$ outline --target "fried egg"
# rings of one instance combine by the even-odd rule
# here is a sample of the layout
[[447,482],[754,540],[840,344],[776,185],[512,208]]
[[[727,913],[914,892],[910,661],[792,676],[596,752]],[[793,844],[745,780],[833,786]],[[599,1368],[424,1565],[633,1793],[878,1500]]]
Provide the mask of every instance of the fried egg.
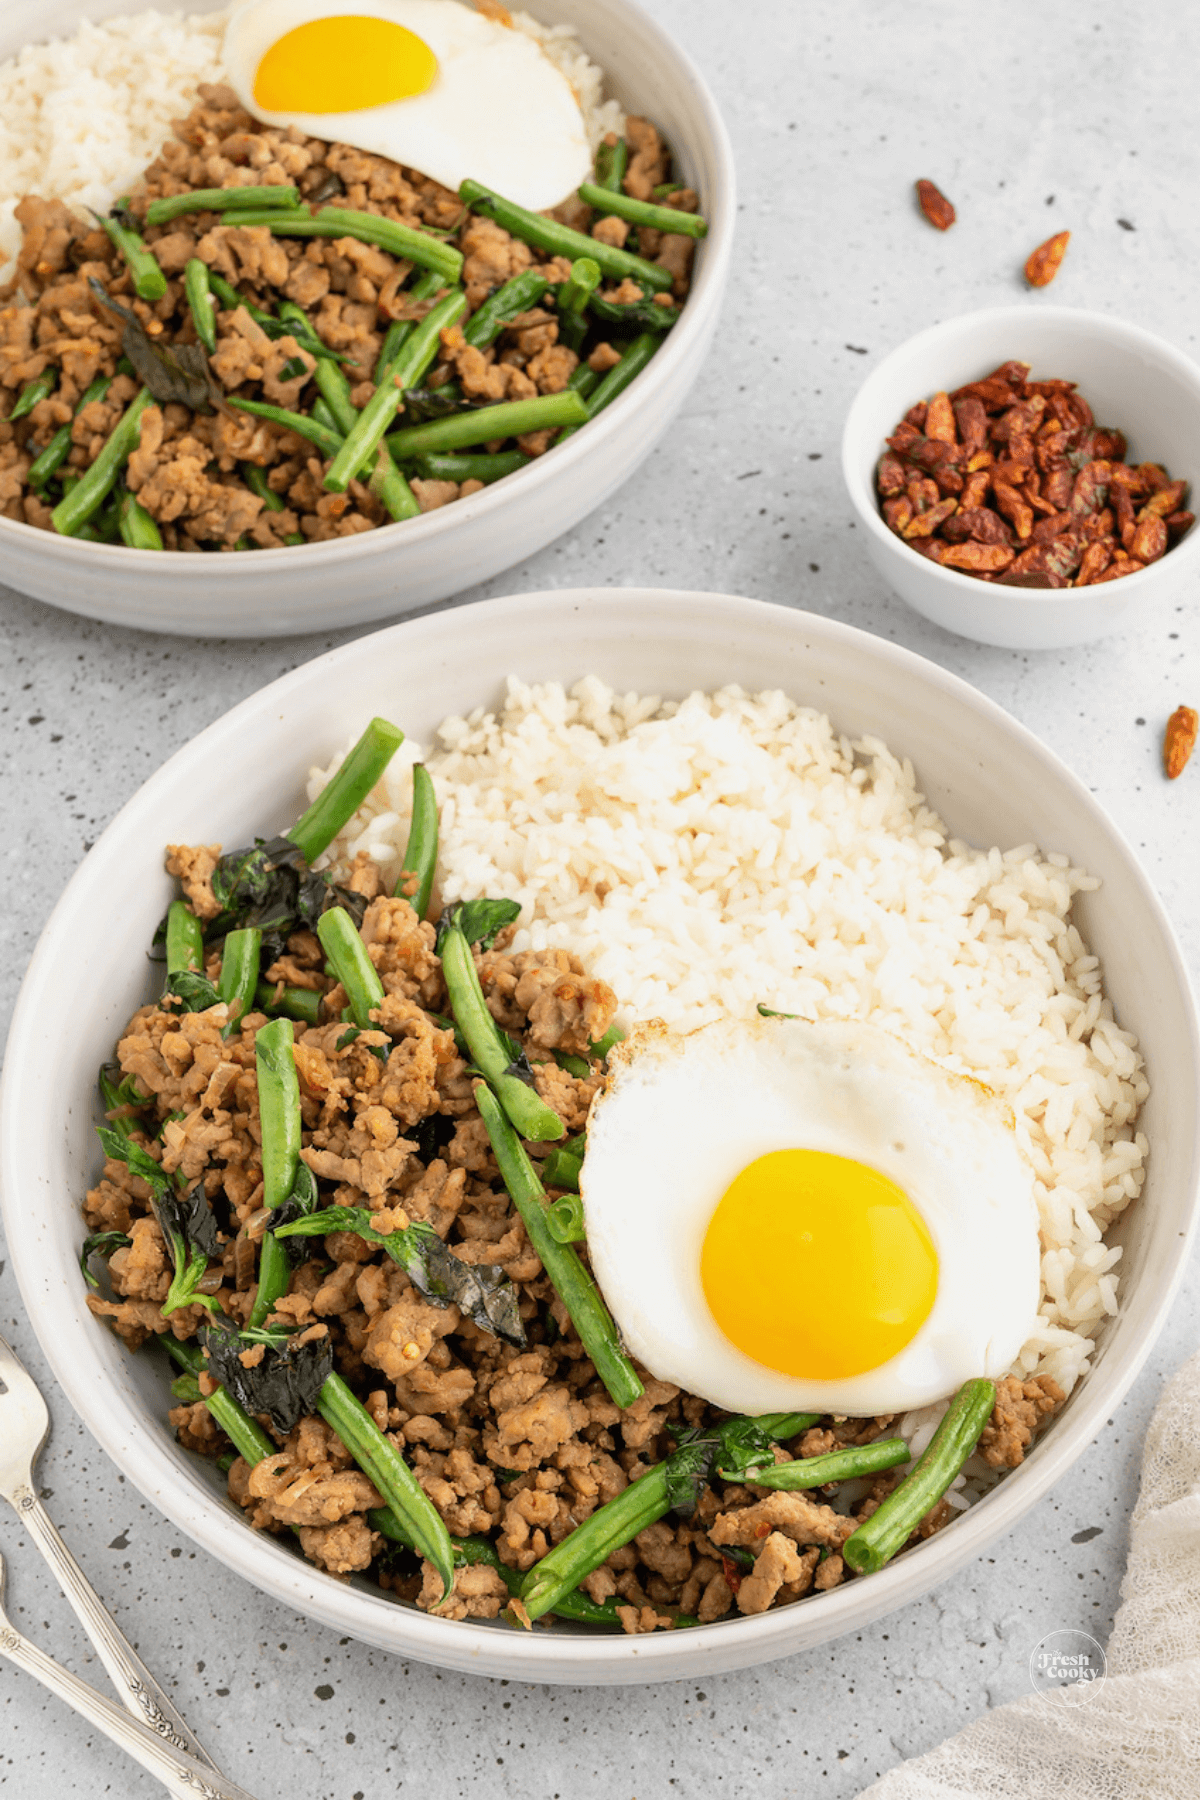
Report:
[[944,1398],[969,1378],[1003,1374],[1036,1327],[1041,1257],[1032,1173],[1019,1150],[1011,1117],[989,1090],[916,1054],[876,1026],[777,1019],[713,1024],[682,1038],[659,1026],[641,1027],[612,1055],[610,1081],[591,1109],[581,1185],[591,1266],[629,1349],[652,1373],[733,1412],[811,1411],[861,1415],[904,1411]]
[[223,46],[227,77],[247,112],[273,126],[294,125],[307,134],[393,159],[455,190],[466,177],[480,181],[527,208],[539,210],[558,204],[590,175],[591,159],[582,111],[568,81],[528,35],[454,0],[245,0],[230,17]]

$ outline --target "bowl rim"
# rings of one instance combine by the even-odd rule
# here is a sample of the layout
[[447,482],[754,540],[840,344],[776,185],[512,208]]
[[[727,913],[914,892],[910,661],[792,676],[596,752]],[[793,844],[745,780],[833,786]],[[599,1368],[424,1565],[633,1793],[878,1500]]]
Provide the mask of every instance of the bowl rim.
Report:
[[[194,1541],[261,1590],[330,1626],[388,1650],[466,1672],[494,1674],[495,1626],[439,1619],[336,1581],[250,1529],[196,1479],[184,1481],[140,1415],[129,1430],[129,1406],[90,1374],[82,1332],[94,1323],[84,1311],[49,1330],[33,1214],[16,1204],[22,1183],[19,1123],[45,1100],[20,1049],[26,1033],[46,1011],[46,987],[59,951],[91,887],[118,866],[124,839],[156,805],[158,791],[198,758],[227,769],[244,723],[257,713],[284,711],[339,663],[378,657],[382,647],[401,646],[410,666],[438,653],[448,624],[468,635],[477,619],[501,624],[514,643],[525,624],[545,628],[548,610],[581,611],[594,589],[566,589],[513,595],[411,618],[310,659],[240,702],[175,752],[123,805],[70,880],[40,936],[15,1005],[0,1093],[0,1209],[22,1298],[55,1375],[92,1435],[138,1489]],[[1200,1120],[1192,1119],[1190,1204],[1171,1276],[1147,1307],[1121,1362],[1110,1356],[1076,1392],[1081,1395],[1014,1472],[915,1554],[905,1553],[876,1575],[808,1598],[806,1606],[717,1621],[702,1631],[605,1638],[561,1630],[507,1637],[509,1663],[501,1677],[553,1682],[672,1679],[737,1667],[804,1647],[803,1621],[820,1618],[826,1627],[815,1642],[841,1636],[914,1599],[977,1555],[1004,1532],[1059,1479],[1094,1438],[1097,1424],[1123,1397],[1147,1358],[1181,1282],[1200,1213]],[[915,680],[978,713],[1012,736],[1064,786],[1075,808],[1091,817],[1123,857],[1172,966],[1188,1022],[1186,1052],[1200,1069],[1200,1025],[1186,965],[1162,903],[1134,851],[1085,784],[1027,728],[961,678],[909,650],[841,622],[741,596],[667,589],[603,589],[604,599],[629,608],[631,621],[648,601],[675,609],[680,634],[712,629],[731,635],[756,624],[866,654],[897,683]],[[345,1592],[354,1593],[354,1619],[347,1619]],[[109,1412],[97,1420],[96,1393]]]
[[[1025,303],[978,309],[935,322],[895,346],[866,374],[847,412],[841,439],[842,476],[853,506],[877,546],[891,556],[903,555],[906,569],[924,568],[932,585],[942,587],[948,595],[971,595],[977,602],[986,586],[1003,602],[1018,601],[1023,608],[1047,609],[1078,604],[1079,589],[1020,589],[1012,592],[923,558],[887,527],[858,462],[861,446],[880,381],[908,358],[973,327],[998,328],[1011,325],[1016,332],[1033,320],[1047,320],[1102,338],[1106,336],[1168,365],[1191,394],[1200,412],[1200,365],[1168,340],[1128,320],[1083,308]],[[1170,550],[1172,579],[1185,578],[1200,546],[1200,528],[1194,527]],[[1122,599],[1160,580],[1166,556],[1120,580]]]
[[[673,61],[678,84],[691,90],[699,106],[714,167],[712,204],[706,213],[709,228],[688,299],[655,356],[622,394],[565,445],[556,445],[551,475],[545,474],[549,453],[461,501],[405,521],[395,521],[349,538],[255,551],[255,567],[279,569],[281,558],[303,555],[305,572],[319,571],[324,563],[340,566],[349,548],[360,544],[378,554],[404,543],[425,544],[469,520],[486,519],[511,495],[513,479],[523,482],[522,495],[533,500],[537,486],[568,475],[622,429],[634,410],[653,403],[672,380],[675,365],[708,327],[710,306],[720,301],[731,257],[737,208],[736,169],[729,134],[711,90],[693,59],[637,0],[589,0],[593,9],[631,17]],[[94,544],[0,515],[0,551],[8,541],[28,547],[31,533],[40,535],[64,561],[63,575],[92,566],[97,553],[112,572],[146,570],[146,553],[121,544]],[[206,585],[214,573],[210,556],[177,555],[172,574],[188,590]],[[402,526],[404,539],[393,536]]]

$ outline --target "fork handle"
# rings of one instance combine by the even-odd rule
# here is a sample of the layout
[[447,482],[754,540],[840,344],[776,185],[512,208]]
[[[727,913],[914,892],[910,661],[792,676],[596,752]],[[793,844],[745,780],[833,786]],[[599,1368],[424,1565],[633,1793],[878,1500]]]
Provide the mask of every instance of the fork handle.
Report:
[[97,1729],[153,1774],[177,1800],[255,1800],[251,1794],[168,1743],[51,1659],[0,1617],[0,1651],[89,1721]]
[[19,1518],[55,1575],[60,1587],[87,1633],[123,1704],[129,1712],[161,1737],[168,1746],[184,1752],[216,1773],[216,1766],[119,1629],[68,1548],[35,1492],[27,1485],[17,1489],[11,1497]]

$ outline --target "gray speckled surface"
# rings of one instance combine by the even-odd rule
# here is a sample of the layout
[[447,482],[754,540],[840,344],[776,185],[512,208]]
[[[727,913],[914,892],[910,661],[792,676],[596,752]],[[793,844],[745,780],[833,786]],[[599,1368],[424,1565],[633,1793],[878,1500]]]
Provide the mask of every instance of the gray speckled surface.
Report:
[[[1196,354],[1200,144],[1192,124],[1198,50],[1187,11],[1146,23],[1136,11],[1085,0],[1052,9],[1023,0],[922,13],[855,0],[833,7],[765,0],[738,18],[712,0],[650,0],[711,80],[734,136],[742,191],[740,258],[713,356],[669,446],[656,451],[637,483],[565,539],[470,597],[593,581],[723,588],[835,615],[932,657],[1006,706],[1080,772],[1140,851],[1197,968],[1200,959],[1195,847],[1200,767],[1172,789],[1159,774],[1160,729],[1172,707],[1200,696],[1196,595],[1152,624],[1085,649],[1033,655],[980,648],[925,625],[879,586],[858,550],[836,463],[841,418],[871,360],[936,317],[1023,298],[1017,271],[1030,248],[1057,227],[1076,233],[1052,300],[1121,313]],[[1028,1653],[1047,1630],[1076,1626],[1104,1638],[1117,1600],[1142,1432],[1164,1378],[1195,1345],[1200,1287],[1194,1266],[1166,1331],[1111,1427],[1015,1537],[925,1599],[860,1636],[751,1672],[649,1689],[539,1689],[453,1676],[370,1652],[259,1596],[191,1546],[126,1484],[51,1386],[54,1433],[41,1465],[49,1506],[103,1596],[225,1769],[260,1795],[365,1800],[418,1790],[428,1800],[476,1800],[514,1790],[568,1800],[666,1800],[683,1793],[850,1796],[900,1757],[929,1747],[991,1703],[1026,1691]],[[253,645],[155,639],[88,624],[2,591],[5,791],[4,1013],[56,893],[111,815],[165,757],[236,700],[346,634]],[[16,1800],[149,1799],[160,1787],[6,1664],[0,1667],[0,1786]],[[66,1606],[12,1519],[0,1517],[13,1618],[62,1660],[103,1683]],[[941,238],[914,216],[909,185],[918,174],[937,178],[959,205],[960,225]],[[49,1379],[0,1249],[0,1326],[40,1378]]]

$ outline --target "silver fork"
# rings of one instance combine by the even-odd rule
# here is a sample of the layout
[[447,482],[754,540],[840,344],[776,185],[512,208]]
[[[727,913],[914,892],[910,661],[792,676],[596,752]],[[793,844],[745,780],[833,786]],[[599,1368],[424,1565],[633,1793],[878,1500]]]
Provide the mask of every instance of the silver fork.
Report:
[[49,1434],[50,1418],[43,1396],[4,1338],[0,1338],[0,1412],[0,1497],[7,1499],[53,1572],[63,1592],[91,1640],[126,1709],[175,1749],[182,1750],[215,1773],[217,1768],[112,1619],[47,1514],[33,1487],[33,1466]]
[[210,1767],[164,1741],[163,1737],[130,1716],[41,1651],[14,1628],[3,1610],[5,1575],[4,1558],[0,1555],[0,1655],[4,1655],[84,1716],[90,1723],[157,1777],[177,1800],[255,1800],[245,1789],[228,1782]]

